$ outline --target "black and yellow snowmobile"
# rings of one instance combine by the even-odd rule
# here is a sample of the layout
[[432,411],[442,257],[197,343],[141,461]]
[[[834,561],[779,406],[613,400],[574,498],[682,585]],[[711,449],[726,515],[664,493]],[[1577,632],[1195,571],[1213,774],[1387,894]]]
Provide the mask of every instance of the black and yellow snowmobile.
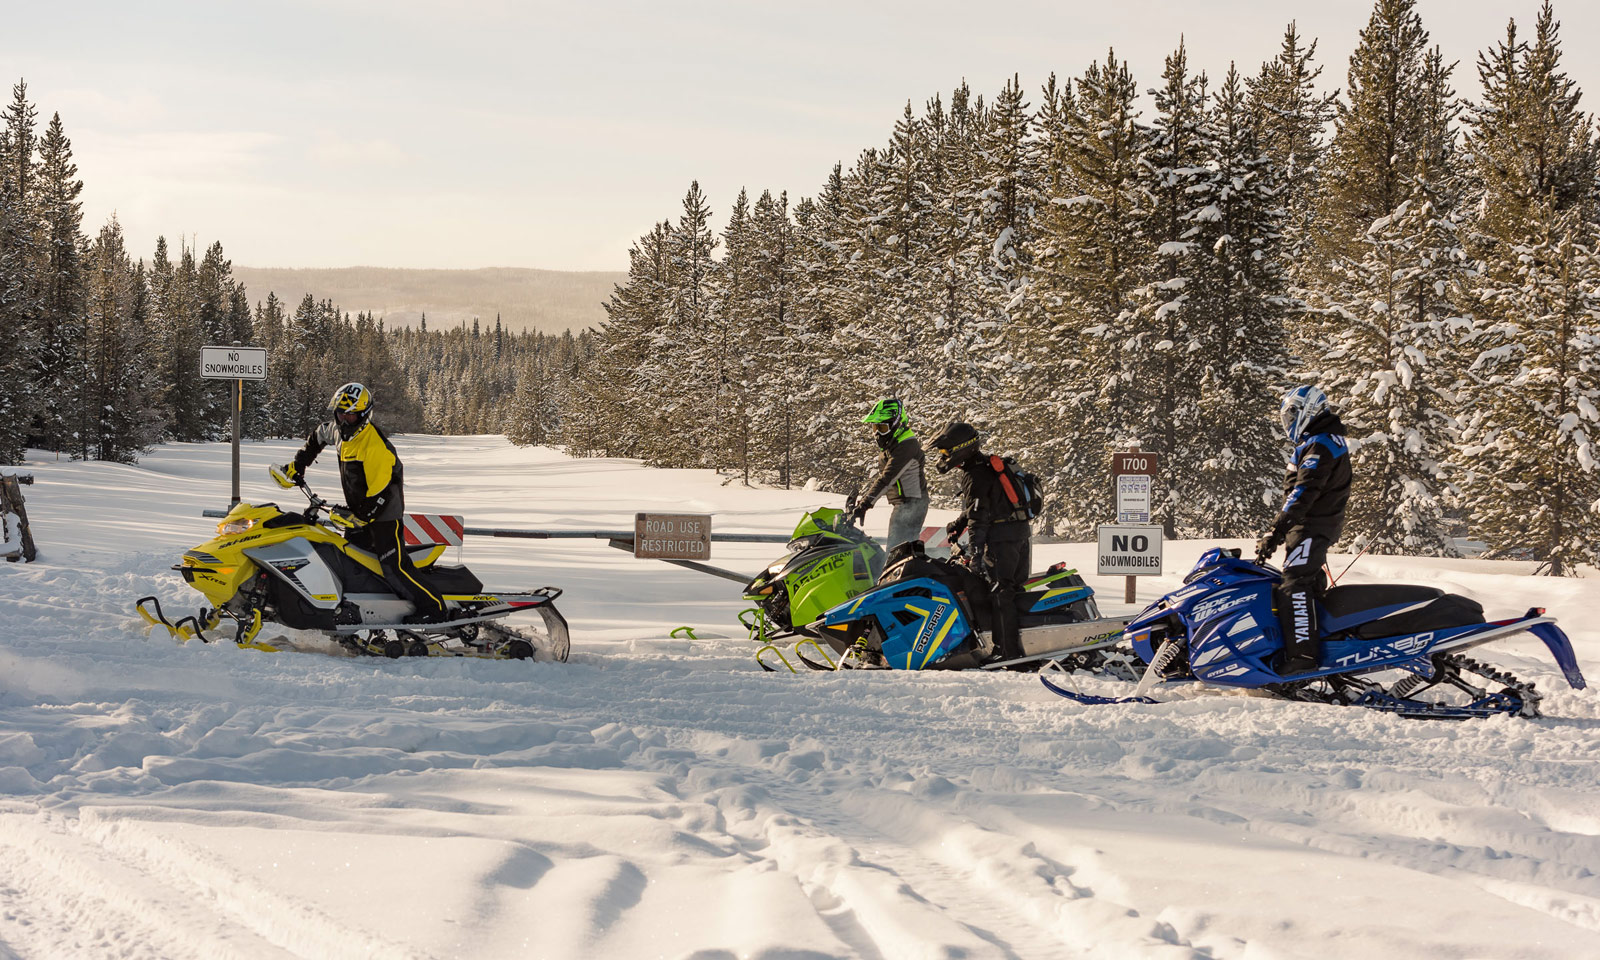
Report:
[[[264,623],[323,633],[353,653],[384,656],[460,656],[497,659],[567,660],[570,643],[567,623],[552,603],[562,592],[550,586],[529,592],[488,591],[467,567],[438,564],[445,545],[425,545],[410,550],[413,563],[445,601],[445,620],[411,623],[414,606],[388,588],[377,557],[348,543],[336,527],[323,521],[330,504],[302,486],[310,504],[303,512],[286,511],[275,504],[236,504],[217,526],[217,537],[186,552],[174,569],[210,603],[195,615],[170,622],[154,596],[141,598],[135,606],[147,624],[164,626],[180,641],[195,637],[210,643],[225,620],[233,625],[231,639],[242,646],[271,651],[288,648],[259,637]],[[542,621],[538,629],[502,625],[502,618],[532,612]]]

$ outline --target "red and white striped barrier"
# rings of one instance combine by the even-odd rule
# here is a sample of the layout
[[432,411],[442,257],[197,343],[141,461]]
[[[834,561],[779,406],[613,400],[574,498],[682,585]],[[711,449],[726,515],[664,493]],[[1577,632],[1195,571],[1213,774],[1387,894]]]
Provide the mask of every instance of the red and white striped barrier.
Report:
[[401,518],[405,542],[408,547],[439,545],[452,546],[462,546],[465,533],[463,516],[452,515],[406,514]]

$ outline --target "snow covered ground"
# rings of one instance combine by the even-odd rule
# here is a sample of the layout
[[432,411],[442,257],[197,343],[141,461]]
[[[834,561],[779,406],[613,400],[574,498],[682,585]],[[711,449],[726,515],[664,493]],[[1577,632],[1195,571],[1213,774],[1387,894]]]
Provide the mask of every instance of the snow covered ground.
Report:
[[[795,676],[760,673],[735,625],[736,586],[584,541],[469,541],[464,557],[491,587],[561,586],[574,642],[570,664],[368,659],[246,651],[146,637],[130,601],[151,591],[182,612],[200,600],[167,567],[214,529],[198,512],[227,500],[226,445],[167,445],[136,466],[30,462],[39,483],[26,491],[41,562],[0,565],[0,958],[496,957],[817,960],[828,958],[1600,957],[1600,699],[1570,690],[1531,637],[1483,648],[1485,658],[1539,683],[1548,720],[1409,721],[1362,711],[1218,695],[1151,706],[1080,707],[1050,695],[1032,675],[862,673]],[[463,513],[473,525],[619,528],[641,508],[715,513],[717,530],[789,531],[804,507],[839,499],[807,491],[745,490],[702,471],[651,471],[621,460],[575,460],[491,438],[400,438],[411,509]],[[1546,605],[1571,633],[1589,677],[1600,680],[1600,579],[1533,579],[1521,564],[1364,557],[1349,578],[1427,582],[1477,597],[1494,617]],[[246,500],[282,496],[264,477],[290,444],[246,445]],[[1166,577],[1141,582],[1142,603],[1175,585],[1204,543],[1169,544]],[[780,547],[717,544],[713,563],[752,573]],[[1065,558],[1093,571],[1090,546],[1038,547],[1035,566]],[[1120,582],[1092,578],[1109,613],[1123,612]],[[333,466],[318,464],[311,480],[335,491]],[[668,639],[684,623],[706,640]]]

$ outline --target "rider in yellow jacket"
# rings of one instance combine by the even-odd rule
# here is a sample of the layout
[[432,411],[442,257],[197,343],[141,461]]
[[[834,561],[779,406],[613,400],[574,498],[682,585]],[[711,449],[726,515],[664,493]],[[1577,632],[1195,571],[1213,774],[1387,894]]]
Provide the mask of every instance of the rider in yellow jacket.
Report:
[[371,421],[373,404],[370,392],[360,383],[350,383],[338,388],[329,404],[334,419],[315,428],[291,463],[272,469],[273,477],[285,487],[302,483],[305,472],[324,448],[337,443],[340,478],[348,508],[336,508],[328,514],[330,521],[344,529],[347,541],[376,555],[388,585],[417,608],[406,622],[436,622],[446,613],[440,595],[429,587],[410,559],[404,546],[401,519],[404,513],[403,465],[388,437]]

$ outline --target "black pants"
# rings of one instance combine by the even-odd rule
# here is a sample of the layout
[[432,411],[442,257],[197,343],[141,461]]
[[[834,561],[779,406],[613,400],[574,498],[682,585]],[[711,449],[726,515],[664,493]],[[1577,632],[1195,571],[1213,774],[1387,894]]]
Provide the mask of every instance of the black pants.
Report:
[[377,555],[386,582],[399,596],[411,602],[419,614],[437,614],[443,611],[443,599],[427,586],[405,549],[400,520],[374,522],[350,531],[346,539],[354,545]]
[[1279,619],[1283,630],[1285,647],[1285,665],[1292,672],[1307,672],[1315,668],[1321,650],[1318,606],[1326,592],[1325,568],[1330,541],[1322,537],[1291,534],[1286,546],[1282,583],[1279,588]]
[[969,540],[974,560],[974,569],[991,582],[992,622],[994,642],[1004,658],[1010,659],[1022,656],[1016,598],[1028,576],[1031,559],[1031,527],[1026,521],[1012,521],[989,525],[977,525],[971,528]]

